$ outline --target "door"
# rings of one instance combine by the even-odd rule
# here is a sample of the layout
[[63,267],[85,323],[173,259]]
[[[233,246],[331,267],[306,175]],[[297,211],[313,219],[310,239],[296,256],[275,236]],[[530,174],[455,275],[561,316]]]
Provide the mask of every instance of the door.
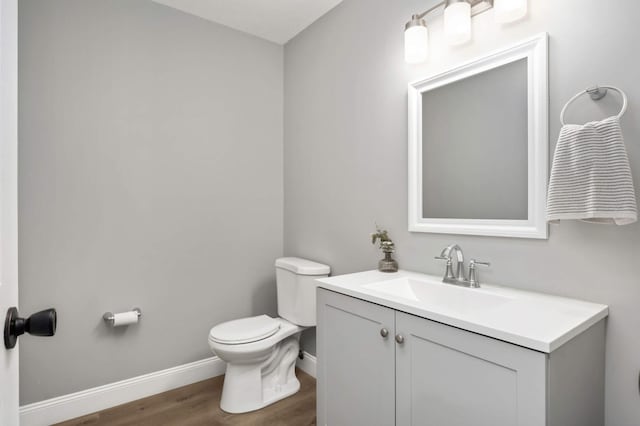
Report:
[[[4,326],[5,315],[9,307],[17,306],[18,296],[17,267],[17,0],[0,0],[0,175],[0,323]],[[10,426],[18,425],[18,349],[5,350],[4,345],[0,345],[0,424]]]
[[546,422],[546,376],[547,355],[542,353],[397,311],[396,316],[396,332],[403,337],[403,343],[396,346],[396,382],[397,426],[433,425],[438,426],[544,426]]
[[395,420],[395,397],[394,310],[322,289],[318,289],[317,311],[318,373],[317,389],[318,407],[318,426],[344,426],[349,425],[386,426],[393,425]]

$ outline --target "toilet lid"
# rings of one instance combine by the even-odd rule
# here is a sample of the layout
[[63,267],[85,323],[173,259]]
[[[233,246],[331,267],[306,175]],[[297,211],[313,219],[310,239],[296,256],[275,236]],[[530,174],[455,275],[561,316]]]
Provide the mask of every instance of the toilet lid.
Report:
[[273,335],[280,329],[280,322],[266,315],[258,316],[229,321],[218,325],[212,328],[209,335],[212,341],[224,344],[240,344],[253,342],[264,339]]

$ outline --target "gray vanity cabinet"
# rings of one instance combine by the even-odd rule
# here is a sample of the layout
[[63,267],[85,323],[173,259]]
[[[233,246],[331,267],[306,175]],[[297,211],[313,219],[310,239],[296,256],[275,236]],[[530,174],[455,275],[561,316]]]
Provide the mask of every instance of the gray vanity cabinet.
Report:
[[323,379],[318,381],[318,425],[355,426],[387,426],[395,424],[395,346],[393,338],[395,311],[391,309],[325,290],[319,290],[317,331],[319,344],[317,357],[323,361],[318,365],[317,375]]
[[396,425],[487,426],[544,426],[546,422],[546,355],[538,352],[403,313],[396,312],[396,332],[402,336],[403,344],[396,344]]
[[604,419],[604,320],[598,323],[549,354],[525,348],[331,291],[319,288],[317,303],[317,357],[318,425],[337,426],[419,426],[602,426]]

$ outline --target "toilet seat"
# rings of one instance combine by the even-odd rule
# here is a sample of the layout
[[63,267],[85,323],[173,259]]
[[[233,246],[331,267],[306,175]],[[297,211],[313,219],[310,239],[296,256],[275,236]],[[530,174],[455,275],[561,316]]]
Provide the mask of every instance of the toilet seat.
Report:
[[209,339],[220,344],[235,345],[250,343],[265,339],[275,334],[280,328],[280,322],[266,315],[258,316],[229,321],[218,325],[212,328],[209,334]]

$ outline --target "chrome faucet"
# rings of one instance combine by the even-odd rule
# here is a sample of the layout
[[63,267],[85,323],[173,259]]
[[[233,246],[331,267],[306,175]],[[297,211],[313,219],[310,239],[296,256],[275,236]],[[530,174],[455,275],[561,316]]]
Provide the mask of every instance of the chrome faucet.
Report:
[[[445,275],[442,282],[454,284],[464,284],[467,280],[464,273],[464,257],[463,252],[460,246],[456,244],[452,244],[444,249],[439,256],[435,257],[437,260],[446,260],[446,270]],[[456,273],[453,273],[451,252],[454,250],[457,258]]]
[[[436,256],[435,259],[446,261],[446,270],[442,281],[446,283],[475,288],[481,287],[480,286],[477,270],[477,265],[490,266],[490,262],[483,262],[472,259],[469,264],[469,279],[466,278],[464,271],[464,256],[461,247],[456,244],[452,244],[444,249],[439,256]],[[456,272],[453,271],[453,262],[451,254],[453,250],[456,255]]]

